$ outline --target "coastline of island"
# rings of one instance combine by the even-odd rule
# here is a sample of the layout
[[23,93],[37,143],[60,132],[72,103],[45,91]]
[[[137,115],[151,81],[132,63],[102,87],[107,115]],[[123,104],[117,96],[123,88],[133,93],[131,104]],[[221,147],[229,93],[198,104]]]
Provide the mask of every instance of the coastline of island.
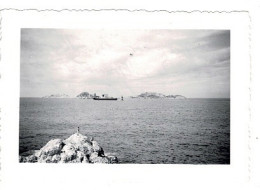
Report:
[[[129,96],[126,98],[136,99],[134,98],[143,99],[165,99],[163,98],[172,99],[186,99],[188,98],[182,95],[175,95],[169,94],[171,95],[166,95],[161,93],[153,92],[145,92],[135,96]],[[69,95],[65,94],[53,94],[41,97],[44,98],[70,98],[87,99],[93,99],[97,96],[96,95],[95,93],[92,94],[86,91],[84,91],[74,97],[70,97]],[[124,96],[119,96],[122,97]]]

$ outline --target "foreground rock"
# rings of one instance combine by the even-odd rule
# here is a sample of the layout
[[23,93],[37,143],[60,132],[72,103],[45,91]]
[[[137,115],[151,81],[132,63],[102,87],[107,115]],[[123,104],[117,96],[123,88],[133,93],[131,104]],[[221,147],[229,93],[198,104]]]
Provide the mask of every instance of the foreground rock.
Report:
[[65,140],[57,139],[50,140],[46,145],[39,150],[34,152],[34,154],[29,156],[20,156],[19,159],[20,162],[24,162],[35,163],[35,162],[42,163],[104,163],[109,164],[118,163],[117,157],[105,155],[105,154],[102,148],[93,138],[90,138],[79,133],[76,133],[71,136]]

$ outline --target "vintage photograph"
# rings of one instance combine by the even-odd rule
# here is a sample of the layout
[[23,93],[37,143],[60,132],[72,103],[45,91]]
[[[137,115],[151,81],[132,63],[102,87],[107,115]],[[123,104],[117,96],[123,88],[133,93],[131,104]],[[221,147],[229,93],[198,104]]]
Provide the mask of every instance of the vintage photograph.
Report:
[[69,29],[21,28],[20,33],[20,102],[19,125],[19,163],[93,163],[116,164],[230,164],[230,34],[230,30],[170,30],[162,29],[154,30],[120,29],[116,30],[102,29]]

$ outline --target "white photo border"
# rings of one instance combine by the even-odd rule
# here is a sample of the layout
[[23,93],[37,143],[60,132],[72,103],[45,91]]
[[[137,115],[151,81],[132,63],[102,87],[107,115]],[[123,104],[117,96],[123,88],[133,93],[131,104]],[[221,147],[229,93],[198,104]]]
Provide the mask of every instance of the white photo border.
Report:
[[[250,177],[249,162],[249,116],[248,112],[249,108],[250,65],[249,38],[249,17],[247,12],[212,13],[206,12],[177,12],[171,13],[161,11],[157,12],[135,11],[71,11],[17,11],[12,10],[1,12],[2,16],[1,25],[1,63],[0,68],[1,74],[1,182],[4,189],[36,189],[56,188],[61,189],[82,188],[101,189],[105,188],[112,189],[125,189],[142,188],[146,189],[175,188],[189,189],[193,188],[208,189],[231,188],[244,189]],[[31,164],[19,163],[19,109],[20,87],[20,34],[21,28],[59,28],[82,29],[203,29],[230,30],[231,40],[231,72],[230,76],[231,90],[231,118],[230,128],[231,140],[230,149],[231,161],[230,165],[192,165],[158,164],[154,165],[146,164],[91,165],[75,164]]]

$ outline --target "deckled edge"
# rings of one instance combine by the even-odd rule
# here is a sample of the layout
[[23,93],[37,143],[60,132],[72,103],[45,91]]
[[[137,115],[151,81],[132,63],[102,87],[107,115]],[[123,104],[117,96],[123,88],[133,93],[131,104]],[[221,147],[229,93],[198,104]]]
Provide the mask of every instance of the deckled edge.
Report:
[[82,12],[86,11],[91,12],[96,12],[94,11],[101,12],[107,11],[111,12],[112,11],[117,12],[121,11],[134,12],[146,12],[150,13],[157,12],[176,13],[216,13],[247,13],[250,11],[244,10],[238,10],[224,11],[212,10],[214,11],[204,10],[192,10],[188,11],[182,10],[162,10],[164,9],[158,10],[139,9],[99,9],[38,9],[30,8],[26,9],[8,8],[2,8],[4,9],[0,9],[0,11],[20,11],[18,12],[29,11],[46,12],[46,11],[59,12],[67,11],[72,12]]

